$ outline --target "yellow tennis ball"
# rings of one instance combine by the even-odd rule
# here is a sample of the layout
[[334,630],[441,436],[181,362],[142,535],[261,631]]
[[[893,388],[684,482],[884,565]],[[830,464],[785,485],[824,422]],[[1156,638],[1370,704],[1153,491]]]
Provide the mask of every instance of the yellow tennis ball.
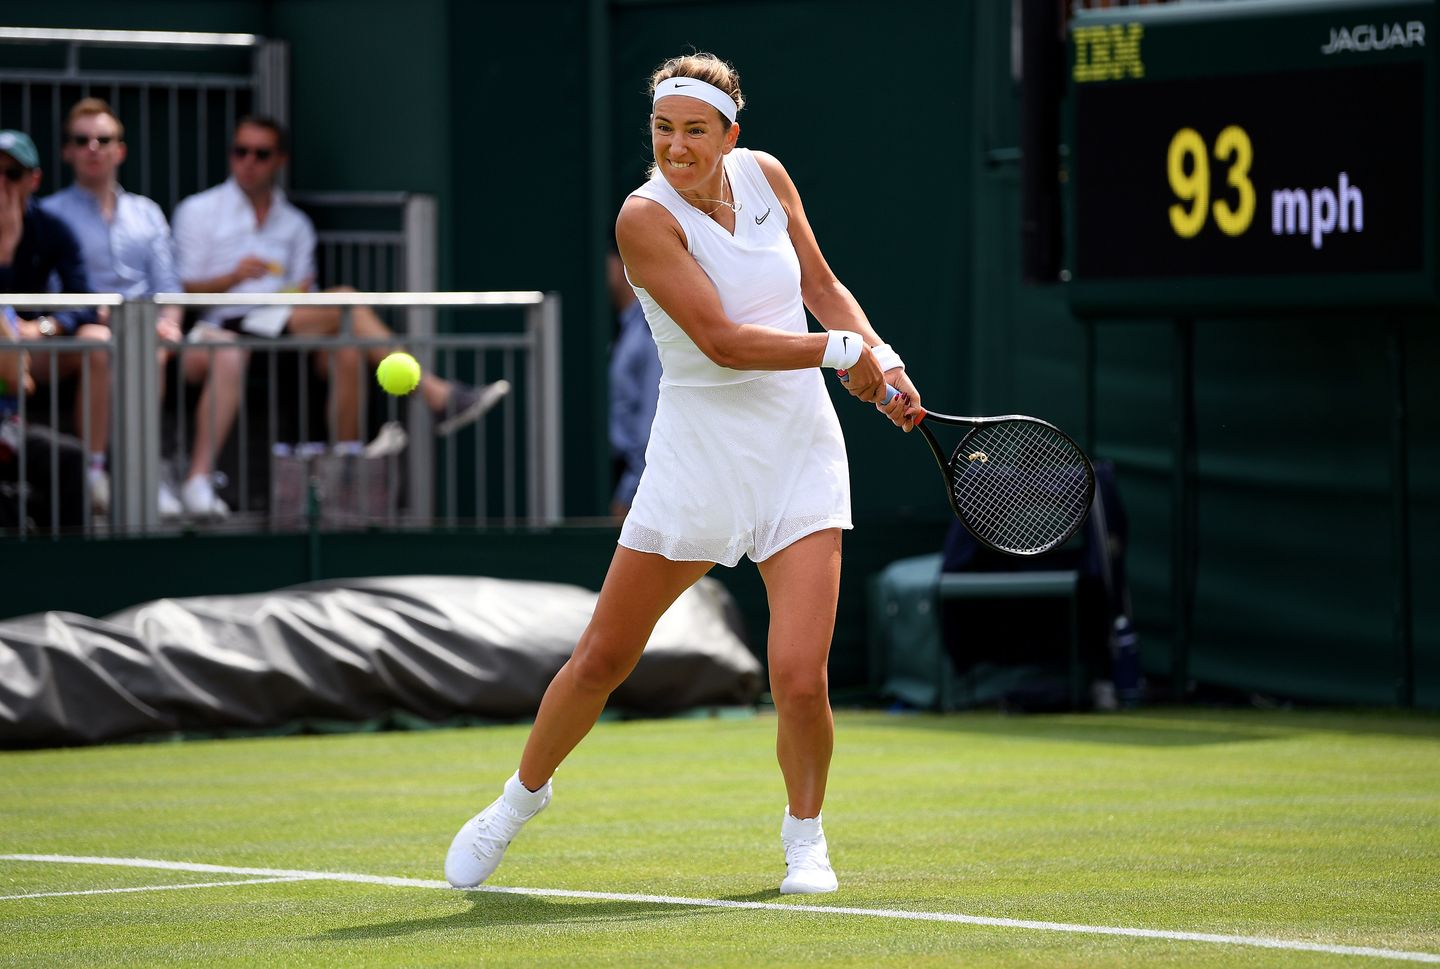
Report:
[[414,390],[421,378],[421,367],[413,356],[404,352],[396,352],[385,357],[377,367],[376,376],[379,384],[385,392],[395,396],[404,396]]

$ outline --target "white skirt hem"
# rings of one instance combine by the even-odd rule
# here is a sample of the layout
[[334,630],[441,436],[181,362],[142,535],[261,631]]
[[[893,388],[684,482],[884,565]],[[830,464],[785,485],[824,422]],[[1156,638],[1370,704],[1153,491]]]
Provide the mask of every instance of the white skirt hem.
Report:
[[[853,530],[853,524],[849,518],[833,518],[813,524],[789,537],[777,547],[768,550],[757,558],[752,552],[742,548],[735,551],[733,555],[711,556],[696,554],[683,554],[676,547],[683,541],[678,539],[670,543],[663,543],[661,548],[641,547],[628,541],[623,533],[617,541],[618,546],[642,553],[659,555],[671,561],[682,562],[711,562],[729,568],[736,567],[741,558],[748,557],[757,564],[767,560],[801,539],[817,532],[832,528],[844,530]],[[665,549],[665,544],[673,546]]]

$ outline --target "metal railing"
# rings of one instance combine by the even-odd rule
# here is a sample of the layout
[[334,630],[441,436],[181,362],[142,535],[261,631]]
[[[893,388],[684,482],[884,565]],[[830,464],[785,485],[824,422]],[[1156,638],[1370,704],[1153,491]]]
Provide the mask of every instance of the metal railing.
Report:
[[[249,34],[0,27],[0,44],[7,48],[0,74],[0,127],[24,129],[42,151],[42,166],[59,175],[64,122],[70,105],[82,97],[99,96],[108,100],[128,127],[127,186],[173,210],[180,199],[224,179],[228,139],[238,117],[255,112],[288,121],[288,47],[284,42]],[[86,51],[108,48],[105,67],[82,63]]]
[[289,200],[306,212],[316,227],[317,243],[315,257],[318,284],[321,288],[342,284],[364,291],[405,292],[429,292],[435,287],[433,264],[414,259],[420,240],[433,240],[437,233],[437,208],[434,196],[405,192],[299,191],[288,194]]
[[[172,212],[180,200],[227,178],[229,140],[237,119],[250,112],[268,115],[284,122],[288,117],[288,48],[284,42],[246,33],[223,33],[0,27],[0,128],[17,128],[30,134],[41,151],[49,193],[68,184],[69,174],[60,162],[65,119],[73,102],[91,95],[106,98],[126,127],[127,154],[121,183]],[[401,192],[304,191],[289,196],[317,222],[316,264],[320,288],[344,284],[360,290],[430,292],[436,288],[435,261],[437,210],[433,196]],[[328,225],[332,214],[344,225]],[[87,63],[98,54],[105,63]],[[424,315],[420,307],[408,315]]]
[[[41,151],[49,193],[68,184],[69,174],[60,162],[65,119],[73,102],[91,95],[106,98],[126,127],[127,154],[121,183],[172,212],[181,199],[225,180],[229,142],[236,120],[248,113],[266,114],[284,122],[288,117],[288,48],[284,42],[246,33],[221,33],[0,27],[0,127],[27,131]],[[316,266],[320,288],[344,284],[365,291],[432,292],[436,287],[437,208],[433,196],[400,192],[308,191],[291,193],[291,200],[308,212],[317,225]],[[409,330],[423,325],[424,308],[411,308]]]
[[[26,353],[29,357],[27,370],[36,380],[36,395],[45,394],[53,421],[61,410],[58,364],[61,354],[82,354],[79,383],[82,406],[77,407],[76,444],[83,447],[91,440],[90,401],[92,391],[92,359],[95,354],[110,353],[111,343],[67,337],[56,339],[0,341],[0,353]],[[14,412],[19,434],[12,444],[16,466],[15,497],[19,533],[22,537],[29,531],[27,522],[33,491],[29,484],[32,470],[24,437],[31,425],[32,402],[22,388],[14,388]],[[0,295],[0,305],[39,311],[57,311],[106,308],[111,311],[124,303],[120,296],[111,294],[58,296],[50,295]],[[59,499],[61,446],[57,439],[47,450],[50,494],[45,497],[49,509],[48,522],[35,522],[37,528],[47,524],[52,535],[60,531],[61,503]],[[93,535],[96,528],[96,516],[92,513],[90,492],[85,480],[77,481],[84,527]],[[112,443],[120,425],[120,416],[115,409],[114,381],[110,381],[109,436]],[[87,468],[83,461],[78,471],[83,477]]]
[[[474,462],[470,514],[460,514],[461,434],[448,437],[437,455],[430,408],[406,402],[405,509],[399,510],[391,490],[388,513],[372,524],[412,526],[505,520],[552,523],[561,518],[560,307],[557,295],[537,292],[460,293],[408,292],[401,293],[159,294],[152,300],[126,301],[117,296],[4,295],[0,300],[21,310],[46,310],[85,306],[111,307],[109,343],[60,338],[9,345],[35,354],[111,352],[111,506],[104,528],[112,534],[147,534],[176,527],[161,520],[157,496],[163,479],[159,350],[213,356],[232,348],[246,350],[262,360],[266,418],[259,432],[267,456],[284,441],[275,397],[281,358],[294,358],[301,410],[292,443],[323,448],[336,444],[332,426],[325,440],[311,442],[304,411],[313,352],[403,346],[416,357],[425,373],[451,376],[472,371],[482,382],[492,375],[507,380],[515,390],[498,407],[498,440],[490,440],[483,418],[467,431]],[[222,342],[160,341],[155,328],[160,309],[277,306],[340,307],[342,332],[333,336],[271,338],[244,336]],[[244,513],[267,504],[248,493],[250,446],[257,433],[247,419],[249,390],[242,385],[236,432],[241,513],[232,519],[231,526],[256,530],[274,526],[274,515],[263,521]],[[432,323],[436,311],[520,309],[524,317],[520,331],[435,334]],[[354,336],[350,312],[360,306],[408,308],[426,325],[423,331],[369,339]],[[175,387],[180,455],[188,439],[182,386]],[[356,364],[358,387],[368,388],[373,370],[362,351]],[[396,422],[402,406],[395,398],[386,398],[387,418]],[[360,394],[360,428],[368,428],[367,394]],[[335,354],[326,352],[329,381],[337,379]],[[87,500],[85,518],[90,534],[98,529]],[[500,493],[491,500],[485,482],[497,479]],[[22,393],[17,414],[23,426],[28,418]],[[435,509],[437,485],[442,483],[443,507]],[[389,473],[392,487],[400,483],[393,465]],[[499,458],[498,472],[488,465],[491,456]],[[22,516],[20,535],[31,533]],[[22,463],[18,479],[24,483],[27,470]],[[49,531],[57,531],[53,511]]]

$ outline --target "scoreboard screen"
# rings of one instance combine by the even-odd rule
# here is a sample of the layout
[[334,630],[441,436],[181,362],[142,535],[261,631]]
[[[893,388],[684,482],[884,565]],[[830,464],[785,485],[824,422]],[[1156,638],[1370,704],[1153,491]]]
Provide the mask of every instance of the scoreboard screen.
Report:
[[1226,3],[1121,8],[1078,13],[1070,25],[1066,139],[1069,146],[1067,263],[1076,307],[1097,311],[1208,312],[1290,307],[1433,306],[1437,301],[1435,246],[1437,217],[1436,96],[1434,0],[1403,2],[1236,0]]

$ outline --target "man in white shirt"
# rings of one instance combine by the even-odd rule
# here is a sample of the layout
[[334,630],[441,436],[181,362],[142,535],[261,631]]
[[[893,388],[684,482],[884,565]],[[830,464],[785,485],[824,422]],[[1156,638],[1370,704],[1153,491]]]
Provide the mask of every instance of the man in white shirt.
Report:
[[[125,191],[118,181],[118,171],[127,156],[123,126],[107,102],[98,98],[84,98],[70,109],[62,157],[74,172],[74,184],[40,201],[42,208],[66,222],[79,241],[87,275],[95,292],[116,292],[129,299],[147,298],[158,292],[180,292],[181,286],[175,267],[170,228],[160,207],[148,198]],[[214,379],[233,386],[243,374],[240,357],[232,351],[214,354]],[[181,339],[181,308],[162,307],[157,318],[158,338],[172,343]],[[168,481],[160,483],[158,503],[160,515],[171,518],[182,513],[181,501]],[[184,356],[184,378],[191,383],[203,378],[210,360],[209,354],[189,353]],[[192,460],[191,474],[209,474],[209,466]],[[161,350],[159,358],[162,381],[169,351]],[[211,510],[205,505],[191,510],[203,515]],[[91,394],[109,395],[92,387]]]
[[[173,214],[179,274],[187,291],[199,293],[308,291],[313,287],[315,235],[311,221],[288,201],[276,180],[289,157],[285,129],[271,118],[249,116],[237,123],[230,158],[231,177],[224,183],[183,200]],[[208,311],[197,328],[203,339],[233,340],[236,332],[274,336],[287,332],[301,337],[332,336],[341,332],[341,307],[227,308]],[[416,392],[441,419],[438,429],[447,434],[477,419],[506,393],[509,385],[502,380],[478,389],[425,374]],[[342,442],[357,442],[362,431],[358,423],[360,386],[357,349],[334,351],[334,376],[330,389],[335,438]],[[201,457],[201,432],[204,428],[205,458],[212,465],[239,408],[239,384],[216,389],[214,402],[202,399],[197,417],[196,457]],[[393,339],[393,333],[369,307],[351,308],[352,334],[361,339]],[[187,506],[191,497],[217,502],[208,474],[186,481]],[[373,365],[397,347],[374,346],[365,350]]]

